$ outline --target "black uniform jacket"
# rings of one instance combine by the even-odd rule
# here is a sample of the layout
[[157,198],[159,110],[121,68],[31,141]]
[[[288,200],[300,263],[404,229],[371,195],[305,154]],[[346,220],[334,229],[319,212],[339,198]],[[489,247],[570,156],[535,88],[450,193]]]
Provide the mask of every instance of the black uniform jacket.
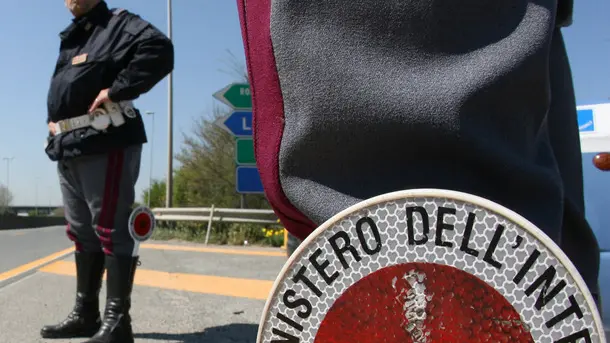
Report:
[[561,27],[566,27],[571,26],[573,19],[573,0],[559,0],[557,6],[557,15],[556,26]]
[[[137,15],[121,9],[110,10],[105,2],[101,1],[97,6],[84,16],[77,18],[60,34],[61,42],[58,60],[52,78],[48,95],[48,115],[47,122],[53,122],[86,114],[89,108],[101,90],[109,88],[109,97],[114,102],[133,100],[151,89],[174,69],[174,51],[172,42],[160,31]],[[119,127],[109,126],[105,131],[99,131],[90,127],[59,134],[49,138],[49,143],[45,149],[50,159],[54,161],[84,155],[103,153],[131,145],[145,143],[147,139],[141,115],[138,110],[134,119],[124,116],[126,123]]]

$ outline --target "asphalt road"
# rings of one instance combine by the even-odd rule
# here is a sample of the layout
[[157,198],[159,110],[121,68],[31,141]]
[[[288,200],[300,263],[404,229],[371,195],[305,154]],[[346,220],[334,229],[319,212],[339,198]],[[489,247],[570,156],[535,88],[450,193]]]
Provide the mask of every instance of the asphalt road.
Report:
[[[278,273],[286,261],[286,252],[277,248],[233,247],[206,246],[186,243],[151,241],[141,246],[140,255],[142,264],[138,269],[132,298],[133,302],[132,317],[137,342],[255,343],[258,325],[267,296]],[[72,246],[61,227],[0,232],[0,279],[10,273],[17,276],[4,283],[0,282],[0,342],[34,342],[79,343],[84,339],[42,340],[39,333],[41,327],[64,319],[73,305],[75,284],[74,260],[69,250]],[[100,295],[101,308],[104,309],[105,286]]]
[[[137,272],[133,295],[133,308],[132,313],[136,342],[150,342],[255,343],[259,323],[266,298],[278,273],[286,261],[285,251],[270,248],[206,246],[186,243],[150,241],[143,245],[140,254],[142,263]],[[65,236],[63,227],[0,232],[0,279],[9,273],[18,275],[7,282],[0,282],[0,342],[34,342],[81,343],[83,339],[45,341],[40,338],[39,331],[43,325],[57,322],[65,317],[73,305],[75,281],[73,256],[65,254],[66,248],[71,248],[72,244]],[[105,293],[105,286],[100,296],[102,310]]]
[[29,229],[0,231],[0,274],[23,265],[42,258],[62,250],[69,248],[74,245],[68,239],[66,235],[64,226],[51,227],[36,229]]

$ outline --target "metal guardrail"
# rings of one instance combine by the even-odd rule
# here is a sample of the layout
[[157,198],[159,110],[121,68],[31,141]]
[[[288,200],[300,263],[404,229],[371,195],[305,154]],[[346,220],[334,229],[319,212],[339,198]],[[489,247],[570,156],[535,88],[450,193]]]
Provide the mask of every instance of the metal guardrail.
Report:
[[278,224],[278,218],[272,210],[246,209],[216,208],[213,206],[209,208],[151,208],[156,221],[187,221],[208,222],[205,243],[207,245],[213,222],[243,223],[260,224]]

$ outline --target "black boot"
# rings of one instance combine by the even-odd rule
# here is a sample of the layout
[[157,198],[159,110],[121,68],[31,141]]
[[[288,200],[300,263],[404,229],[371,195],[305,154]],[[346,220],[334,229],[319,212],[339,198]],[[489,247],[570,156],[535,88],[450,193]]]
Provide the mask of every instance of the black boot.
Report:
[[106,256],[107,280],[107,299],[103,322],[98,332],[89,340],[83,343],[133,343],[134,340],[129,311],[131,306],[131,295],[136,267],[137,269],[138,258],[129,256],[126,257]]
[[101,327],[101,321],[99,307],[99,296],[104,268],[105,255],[101,252],[97,253],[75,252],[77,287],[77,292],[75,305],[72,311],[65,320],[58,324],[45,326],[41,330],[41,336],[44,338],[61,338],[90,337]]

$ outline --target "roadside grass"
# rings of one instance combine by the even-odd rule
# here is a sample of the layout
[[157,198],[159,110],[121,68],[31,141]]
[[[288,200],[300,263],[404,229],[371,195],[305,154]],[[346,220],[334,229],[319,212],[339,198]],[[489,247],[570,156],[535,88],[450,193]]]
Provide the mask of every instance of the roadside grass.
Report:
[[[208,244],[221,245],[241,245],[275,247],[280,247],[284,246],[284,228],[279,225],[238,224],[220,223],[214,223],[211,229]],[[151,239],[156,240],[164,240],[169,241],[174,240],[198,243],[205,243],[207,228],[207,223],[179,222],[158,222]]]

